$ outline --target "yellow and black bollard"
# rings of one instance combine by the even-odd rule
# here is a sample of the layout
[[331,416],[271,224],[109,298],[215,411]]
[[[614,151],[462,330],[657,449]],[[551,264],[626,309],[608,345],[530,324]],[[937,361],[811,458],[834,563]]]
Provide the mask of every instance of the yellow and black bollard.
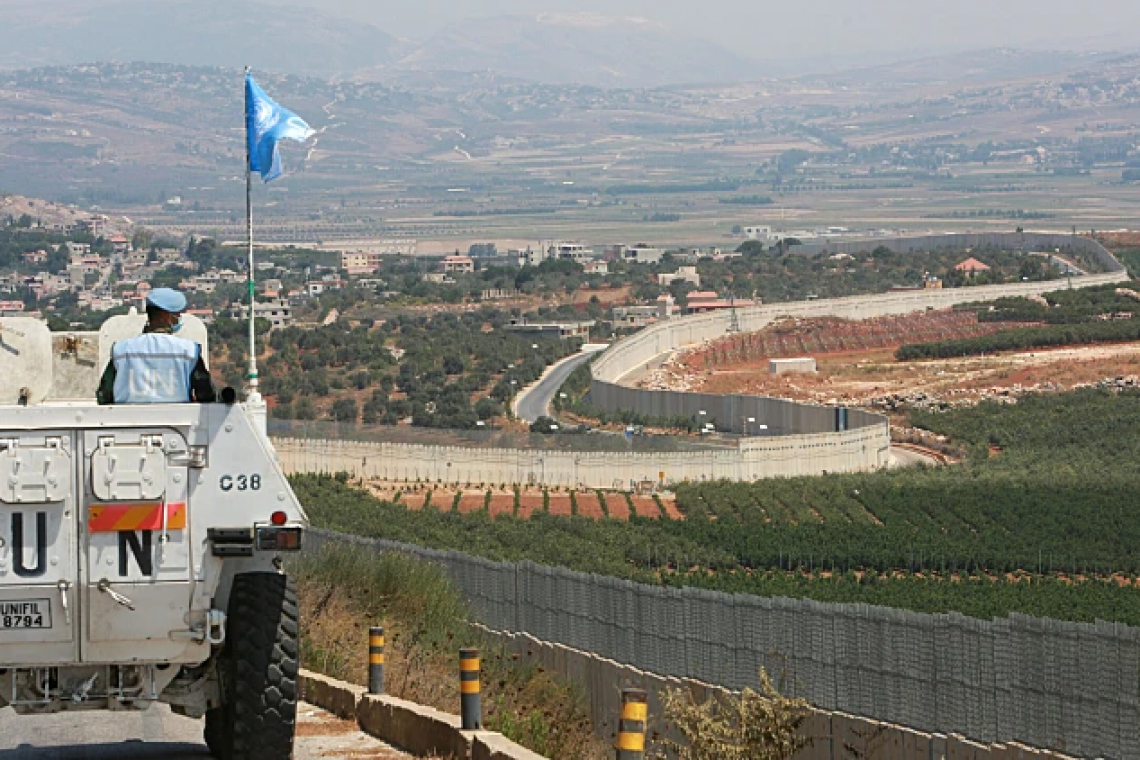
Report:
[[477,649],[460,649],[460,656],[461,724],[463,730],[476,730],[482,728],[481,718],[480,667],[479,653]]
[[376,695],[384,693],[385,642],[384,635],[384,630],[382,626],[372,626],[369,632],[369,660],[368,693]]
[[622,689],[622,706],[617,743],[617,760],[643,760],[645,751],[645,742],[648,713],[647,692],[641,689]]

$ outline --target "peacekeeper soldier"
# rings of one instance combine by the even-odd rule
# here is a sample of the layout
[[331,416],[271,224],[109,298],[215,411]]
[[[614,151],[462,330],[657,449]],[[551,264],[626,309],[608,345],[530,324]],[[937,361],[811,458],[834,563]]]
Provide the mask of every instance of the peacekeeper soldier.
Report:
[[151,290],[146,299],[147,324],[140,336],[117,342],[112,347],[111,358],[102,376],[97,393],[98,404],[215,402],[217,396],[203,358],[201,346],[195,342],[174,336],[181,328],[181,315],[187,307],[186,296],[169,287]]

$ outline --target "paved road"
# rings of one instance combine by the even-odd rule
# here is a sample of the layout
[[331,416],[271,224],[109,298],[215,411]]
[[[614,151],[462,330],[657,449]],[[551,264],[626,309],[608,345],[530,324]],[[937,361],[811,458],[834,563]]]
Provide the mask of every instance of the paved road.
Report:
[[913,450],[892,446],[890,450],[888,465],[889,470],[922,464],[937,466],[941,464],[938,460],[932,457]]
[[581,352],[565,359],[551,367],[538,382],[522,392],[515,402],[515,415],[528,422],[534,422],[539,417],[549,413],[549,406],[558,390],[575,368],[587,360],[604,347]]
[[[0,760],[206,760],[211,757],[202,741],[202,721],[173,715],[165,705],[158,705],[144,712],[109,712],[101,711],[18,717],[10,708],[0,709]],[[311,705],[301,704],[298,708],[298,723],[294,760],[311,760],[348,757],[375,760],[400,760],[411,757],[357,730],[355,726]]]

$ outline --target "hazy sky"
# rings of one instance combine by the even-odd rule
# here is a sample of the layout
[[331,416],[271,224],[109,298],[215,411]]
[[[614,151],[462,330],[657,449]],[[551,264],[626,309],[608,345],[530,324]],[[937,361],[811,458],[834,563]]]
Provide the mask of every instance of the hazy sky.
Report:
[[721,43],[740,52],[766,57],[765,48],[778,55],[847,54],[878,50],[907,50],[929,46],[961,47],[971,41],[981,46],[1020,45],[1052,41],[1077,41],[1101,38],[1105,44],[1140,46],[1140,0],[779,0],[517,0],[286,0],[293,5],[315,5],[377,24],[400,36],[423,37],[439,26],[459,19],[509,13],[535,13],[551,11],[584,11],[649,18]]
[[[319,7],[331,13],[370,22],[398,36],[423,39],[439,27],[467,18],[507,14],[532,14],[546,12],[588,12],[653,19],[681,31],[690,32],[756,58],[800,58],[844,56],[862,53],[1001,46],[1081,46],[1089,49],[1140,48],[1140,0],[779,0],[514,0],[258,0],[267,4]],[[114,0],[37,0],[40,10],[57,4],[92,6],[106,4]],[[29,4],[30,0],[0,0],[0,7]]]

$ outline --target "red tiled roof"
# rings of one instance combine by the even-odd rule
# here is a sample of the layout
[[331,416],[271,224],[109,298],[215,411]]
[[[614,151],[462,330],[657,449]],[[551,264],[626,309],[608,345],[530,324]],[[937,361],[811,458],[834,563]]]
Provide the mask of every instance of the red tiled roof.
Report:
[[988,271],[992,268],[975,258],[971,257],[954,266],[959,271],[975,272],[984,271]]

